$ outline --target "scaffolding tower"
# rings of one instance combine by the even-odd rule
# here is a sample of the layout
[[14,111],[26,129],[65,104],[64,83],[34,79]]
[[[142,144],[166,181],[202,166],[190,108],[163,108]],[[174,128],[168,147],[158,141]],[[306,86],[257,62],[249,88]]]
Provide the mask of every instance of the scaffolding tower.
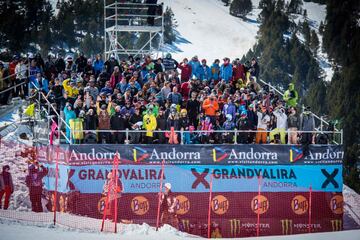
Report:
[[[116,59],[120,59],[126,56],[133,56],[133,57],[151,54],[157,51],[159,52],[163,45],[164,41],[164,25],[163,4],[140,3],[141,1],[108,0],[104,0],[104,40],[105,58],[108,59],[110,55],[114,55]],[[156,1],[144,1],[147,2],[158,2]]]

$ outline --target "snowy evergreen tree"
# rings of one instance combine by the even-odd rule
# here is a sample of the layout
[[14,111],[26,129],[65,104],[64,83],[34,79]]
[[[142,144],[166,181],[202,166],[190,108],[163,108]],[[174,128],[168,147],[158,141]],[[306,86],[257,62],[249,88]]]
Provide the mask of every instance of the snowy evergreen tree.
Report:
[[167,7],[165,12],[164,15],[164,42],[168,44],[172,44],[176,39],[176,34],[174,30],[174,14],[171,8],[169,7]]
[[230,14],[237,17],[245,18],[248,13],[252,11],[252,4],[251,0],[233,0],[230,5]]
[[315,56],[316,56],[319,49],[319,44],[320,44],[317,34],[315,30],[311,30],[311,37],[310,44],[310,48]]
[[291,0],[289,4],[287,9],[288,13],[290,13],[301,14],[302,12],[302,7],[303,3],[302,0]]

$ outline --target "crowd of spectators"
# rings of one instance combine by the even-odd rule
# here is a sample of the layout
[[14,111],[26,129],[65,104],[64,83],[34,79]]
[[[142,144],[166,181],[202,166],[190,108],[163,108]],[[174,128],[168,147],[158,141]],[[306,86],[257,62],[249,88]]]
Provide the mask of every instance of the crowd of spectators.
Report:
[[[39,54],[25,58],[15,56],[6,69],[0,62],[0,90],[25,82],[25,84],[0,96],[1,104],[5,104],[10,95],[31,98],[41,90],[51,103],[63,115],[70,128],[66,128],[67,137],[75,143],[161,143],[179,143],[181,139],[184,144],[199,143],[235,143],[260,143],[297,144],[299,140],[299,131],[313,131],[315,127],[314,118],[308,108],[300,114],[297,108],[298,94],[291,82],[283,98],[266,85],[261,87],[258,81],[260,70],[259,64],[255,58],[242,63],[238,58],[231,61],[227,56],[221,60],[215,59],[212,63],[194,56],[189,60],[185,58],[178,62],[169,53],[163,58],[153,59],[149,56],[135,58],[131,57],[119,60],[112,55],[105,62],[100,54],[93,59],[80,53],[78,58],[49,55],[45,61]],[[301,138],[310,144],[314,142],[313,134],[303,134]],[[124,132],[111,132],[107,130],[126,130],[132,130],[127,138]],[[236,136],[231,130],[241,130]],[[16,74],[13,77],[3,80],[8,75]],[[244,132],[251,129],[255,132]],[[160,133],[156,130],[165,131]],[[200,132],[194,130],[204,130]],[[224,130],[219,132],[214,130]]]

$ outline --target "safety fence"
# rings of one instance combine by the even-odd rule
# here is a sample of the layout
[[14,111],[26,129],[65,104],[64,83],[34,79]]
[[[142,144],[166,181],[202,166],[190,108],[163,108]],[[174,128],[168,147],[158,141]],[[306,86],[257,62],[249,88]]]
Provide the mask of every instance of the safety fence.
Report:
[[[93,143],[115,143],[136,144],[148,142],[159,144],[208,144],[217,143],[234,144],[265,143],[280,144],[295,144],[308,142],[307,144],[343,144],[343,131],[303,131],[277,128],[272,130],[185,130],[131,130],[127,129],[123,130],[112,130],[108,129],[98,130],[88,130],[68,128],[69,133],[68,143],[72,144]],[[74,121],[70,121],[70,125],[75,126]],[[144,139],[150,136],[150,140]],[[307,134],[311,138],[306,138]]]
[[[112,232],[120,232],[125,225],[146,223],[155,227],[160,227],[166,223],[182,231],[205,237],[237,237],[294,234],[312,232],[337,231],[343,229],[342,165],[343,153],[341,145],[311,145],[307,155],[303,154],[300,146],[282,145],[127,145],[96,144],[84,145],[37,146],[31,155],[34,159],[29,161],[28,171],[13,181],[26,181],[26,179],[34,180],[34,173],[37,177],[42,176],[44,193],[48,196],[48,202],[42,211],[53,212],[53,218],[44,217],[44,213],[34,213],[31,220],[60,224],[75,228]],[[18,211],[0,211],[0,217],[12,218],[12,214],[18,217]],[[36,194],[41,193],[31,189],[30,194],[31,202],[36,204]],[[29,188],[36,187],[36,183],[28,183]],[[171,187],[171,193],[165,194],[165,189]]]

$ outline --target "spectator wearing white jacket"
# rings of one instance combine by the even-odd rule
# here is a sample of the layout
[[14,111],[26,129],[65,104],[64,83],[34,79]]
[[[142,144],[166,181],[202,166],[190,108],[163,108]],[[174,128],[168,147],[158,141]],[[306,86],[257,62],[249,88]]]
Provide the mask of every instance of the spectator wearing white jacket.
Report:
[[270,142],[273,142],[274,140],[275,135],[280,134],[280,140],[281,144],[285,144],[285,137],[287,125],[287,116],[285,112],[285,109],[281,107],[282,108],[277,108],[273,113],[276,118],[276,128],[271,131],[270,134]]

